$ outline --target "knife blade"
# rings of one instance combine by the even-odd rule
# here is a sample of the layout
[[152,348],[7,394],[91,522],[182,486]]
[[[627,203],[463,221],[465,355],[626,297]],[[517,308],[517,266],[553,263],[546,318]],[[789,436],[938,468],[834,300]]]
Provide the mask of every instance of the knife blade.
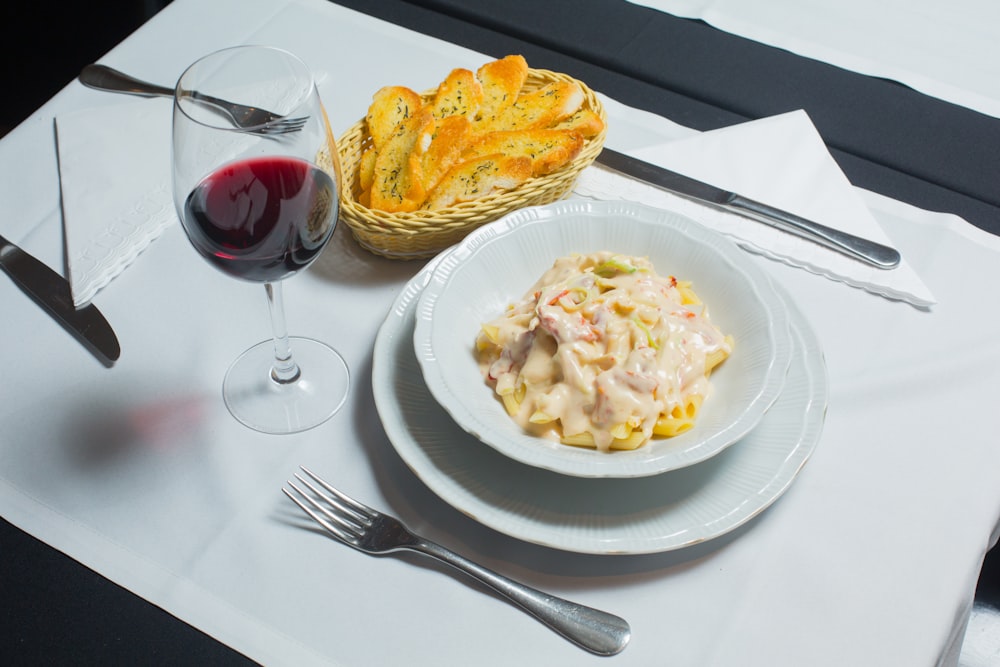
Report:
[[763,223],[811,241],[880,269],[892,269],[900,263],[901,257],[897,250],[879,243],[834,229],[780,209],[613,150],[604,147],[595,161],[613,170],[671,192]]
[[105,365],[111,366],[120,356],[120,345],[110,325],[93,303],[77,310],[74,305],[68,281],[45,264],[0,235],[0,267],[20,288],[76,338]]

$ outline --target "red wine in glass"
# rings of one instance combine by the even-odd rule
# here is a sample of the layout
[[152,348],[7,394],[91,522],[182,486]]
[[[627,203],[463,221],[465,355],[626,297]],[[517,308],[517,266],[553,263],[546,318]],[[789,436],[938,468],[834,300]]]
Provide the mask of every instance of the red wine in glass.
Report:
[[184,203],[184,219],[189,238],[196,249],[214,265],[229,275],[249,281],[272,282],[280,280],[306,267],[314,260],[335,228],[337,217],[336,187],[329,175],[307,161],[292,157],[268,156],[240,160],[226,164],[198,183]]

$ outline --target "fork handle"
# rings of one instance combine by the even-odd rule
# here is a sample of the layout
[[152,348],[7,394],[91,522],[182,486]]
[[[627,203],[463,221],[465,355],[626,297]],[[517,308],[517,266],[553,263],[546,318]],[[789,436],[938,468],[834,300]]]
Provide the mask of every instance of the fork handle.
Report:
[[89,64],[82,69],[79,78],[80,82],[89,87],[100,90],[125,93],[143,96],[157,96],[172,97],[174,93],[173,89],[137,79],[115,69],[100,64]]
[[630,626],[624,619],[609,613],[569,601],[540,591],[515,581],[475,563],[448,549],[426,539],[418,539],[406,547],[435,558],[466,573],[510,600],[567,639],[596,654],[607,656],[617,654],[625,648],[629,641],[631,633]]

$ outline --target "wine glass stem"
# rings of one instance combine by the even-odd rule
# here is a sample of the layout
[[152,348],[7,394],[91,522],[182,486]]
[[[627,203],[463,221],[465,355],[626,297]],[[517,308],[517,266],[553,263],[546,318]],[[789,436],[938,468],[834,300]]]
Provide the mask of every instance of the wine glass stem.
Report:
[[264,286],[266,291],[272,327],[275,358],[270,375],[273,380],[280,384],[288,384],[296,381],[300,375],[300,370],[293,359],[286,328],[283,299],[282,285],[280,281],[275,283],[266,282]]

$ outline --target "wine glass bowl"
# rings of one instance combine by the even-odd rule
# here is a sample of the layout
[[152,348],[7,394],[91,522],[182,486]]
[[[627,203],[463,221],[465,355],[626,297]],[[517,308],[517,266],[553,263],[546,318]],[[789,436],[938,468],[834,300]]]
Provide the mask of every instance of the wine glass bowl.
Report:
[[336,188],[331,177],[314,165],[297,158],[267,155],[243,159],[225,165],[201,181],[190,193],[184,203],[183,223],[192,245],[214,266],[235,277],[252,281],[271,282],[283,279],[309,265],[316,257],[331,235],[335,224]]
[[[271,315],[273,339],[248,349],[228,370],[222,389],[226,405],[237,419],[251,428],[268,433],[290,433],[310,429],[332,416],[344,402],[349,384],[347,365],[337,352],[320,341],[286,335],[281,282],[310,265],[318,257],[336,228],[341,181],[336,146],[311,73],[301,60],[284,50],[261,46],[240,46],[216,52],[196,61],[179,77],[174,96],[172,146],[172,177],[174,202],[187,237],[197,252],[216,268],[237,279],[264,284]],[[217,99],[271,112],[270,119],[258,125],[237,125],[231,116],[220,111]],[[269,125],[278,126],[290,117],[303,124],[294,132],[269,132]]]

